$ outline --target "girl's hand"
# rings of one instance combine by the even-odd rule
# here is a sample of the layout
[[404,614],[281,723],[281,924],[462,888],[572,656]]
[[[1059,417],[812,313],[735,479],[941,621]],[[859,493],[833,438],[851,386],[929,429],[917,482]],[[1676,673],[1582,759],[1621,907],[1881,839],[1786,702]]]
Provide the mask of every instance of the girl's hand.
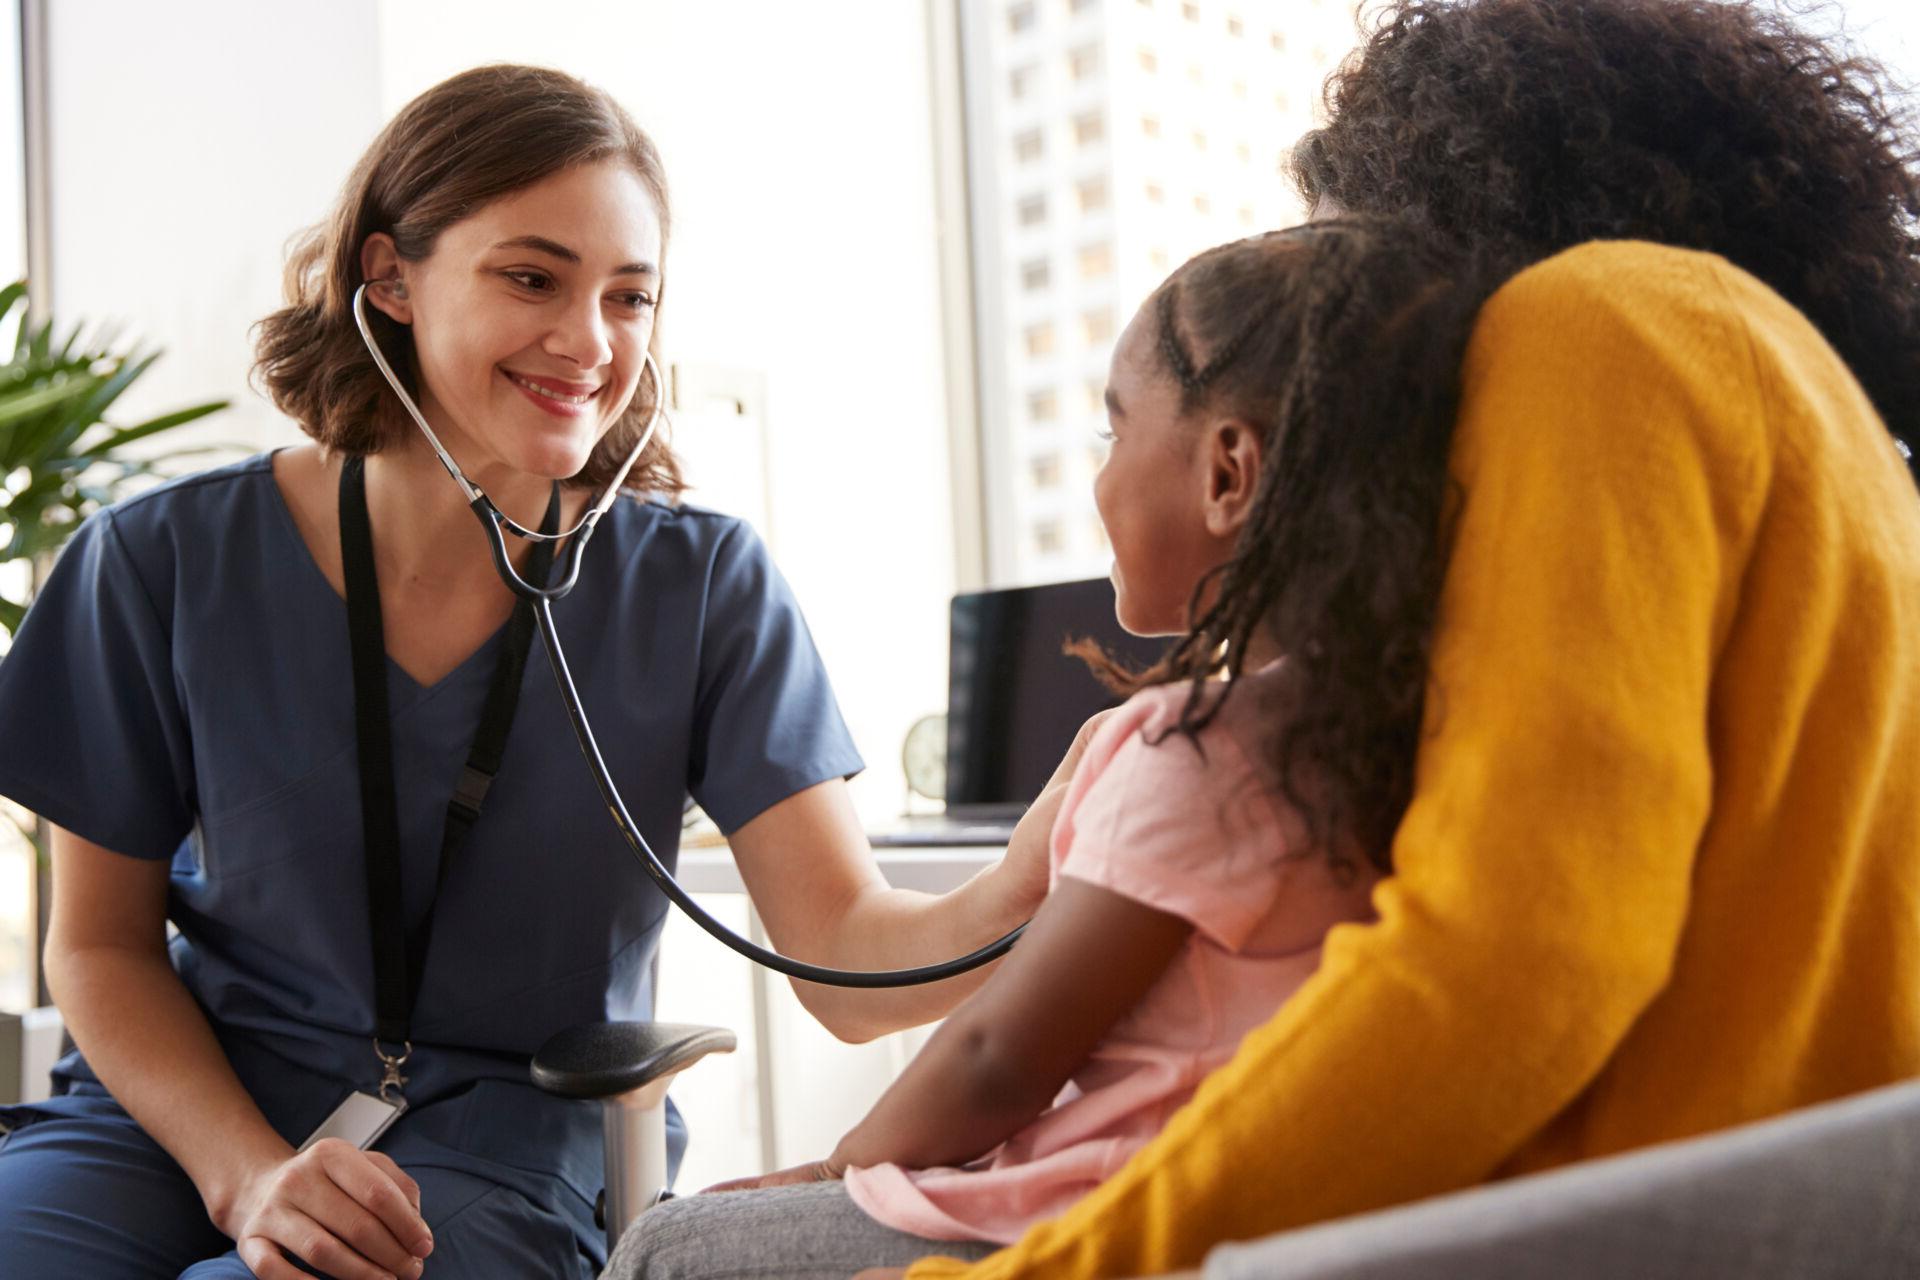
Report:
[[336,1139],[328,1138],[270,1168],[248,1184],[218,1227],[235,1240],[241,1257],[260,1280],[303,1280],[303,1273],[288,1260],[289,1254],[335,1280],[411,1280],[422,1275],[424,1258],[433,1250],[432,1236],[420,1213],[420,1186],[385,1154],[363,1151]]
[[727,1181],[706,1188],[699,1194],[752,1190],[814,1182],[840,1180],[844,1175],[846,1165],[831,1158],[758,1176]]

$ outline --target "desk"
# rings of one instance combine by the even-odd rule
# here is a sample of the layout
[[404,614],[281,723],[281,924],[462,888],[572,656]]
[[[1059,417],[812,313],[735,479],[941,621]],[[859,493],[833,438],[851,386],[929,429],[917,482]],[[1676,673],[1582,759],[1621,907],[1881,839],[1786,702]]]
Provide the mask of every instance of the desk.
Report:
[[[689,1021],[733,1024],[751,1042],[752,1084],[738,1078],[711,1080],[727,1068],[717,1061],[674,1086],[683,1108],[708,1102],[707,1121],[688,1110],[690,1126],[711,1135],[729,1114],[737,1123],[748,1109],[757,1141],[744,1135],[718,1166],[697,1169],[688,1186],[750,1172],[754,1160],[763,1172],[821,1155],[866,1110],[924,1040],[930,1029],[909,1030],[860,1047],[840,1044],[810,1019],[780,976],[723,950],[675,911],[669,925],[678,935],[663,950],[663,992],[671,1005],[712,988],[713,997],[700,996],[683,1016]],[[1004,857],[1004,847],[876,848],[875,861],[890,886],[937,894],[947,892]],[[745,936],[765,947],[767,939],[726,845],[688,841],[680,850],[676,877],[691,894],[733,896],[737,905],[721,915],[737,922],[743,906]],[[773,1068],[776,1041],[787,1055],[785,1072],[777,1083]],[[736,984],[729,999],[720,992],[728,981]],[[716,1100],[716,1094],[735,1098],[732,1107]],[[701,1010],[709,998],[726,1002]]]
[[[939,894],[950,891],[983,869],[999,862],[1006,850],[998,847],[878,848],[874,857],[889,886]],[[690,893],[745,893],[731,852],[723,845],[718,847],[682,848],[676,877]]]

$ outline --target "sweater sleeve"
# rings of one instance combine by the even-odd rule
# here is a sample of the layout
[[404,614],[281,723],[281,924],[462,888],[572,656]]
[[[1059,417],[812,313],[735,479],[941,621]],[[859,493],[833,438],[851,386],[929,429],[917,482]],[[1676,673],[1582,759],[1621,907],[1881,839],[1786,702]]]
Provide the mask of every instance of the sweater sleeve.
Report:
[[929,1258],[910,1275],[986,1278],[1144,1275],[1197,1265],[1211,1246],[1450,1191],[1484,1181],[1591,1083],[1669,976],[1688,909],[1691,864],[1711,806],[1708,694],[1757,514],[1764,413],[1749,347],[1709,258],[1633,245],[1590,245],[1517,276],[1484,307],[1470,348],[1451,464],[1464,492],[1442,604],[1416,794],[1394,843],[1396,874],[1376,889],[1377,922],[1332,930],[1318,972],[1124,1169],[1067,1213],[971,1268]]

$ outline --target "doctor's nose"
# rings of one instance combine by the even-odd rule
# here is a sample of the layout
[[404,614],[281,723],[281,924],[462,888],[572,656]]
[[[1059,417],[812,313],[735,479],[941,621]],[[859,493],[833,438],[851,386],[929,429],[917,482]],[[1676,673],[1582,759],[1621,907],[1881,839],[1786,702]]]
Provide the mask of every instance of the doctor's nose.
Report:
[[568,306],[559,314],[543,345],[549,354],[568,360],[584,371],[598,368],[610,362],[612,355],[608,326],[596,298],[589,298]]

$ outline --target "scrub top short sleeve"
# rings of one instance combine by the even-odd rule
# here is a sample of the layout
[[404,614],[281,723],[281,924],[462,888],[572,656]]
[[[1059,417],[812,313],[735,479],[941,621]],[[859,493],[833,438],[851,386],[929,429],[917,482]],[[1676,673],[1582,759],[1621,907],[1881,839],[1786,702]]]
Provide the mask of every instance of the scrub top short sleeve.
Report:
[[728,835],[778,801],[824,779],[823,764],[848,776],[862,767],[848,742],[822,753],[819,725],[839,723],[839,714],[813,641],[793,594],[750,526],[733,524],[717,546],[711,564],[704,645],[699,664],[689,782],[691,794]]
[[0,788],[49,821],[116,852],[146,859],[171,858],[193,825],[193,759],[187,722],[179,701],[168,629],[122,540],[122,533],[109,510],[90,518],[68,543],[0,665],[0,706],[7,722],[0,736]]

